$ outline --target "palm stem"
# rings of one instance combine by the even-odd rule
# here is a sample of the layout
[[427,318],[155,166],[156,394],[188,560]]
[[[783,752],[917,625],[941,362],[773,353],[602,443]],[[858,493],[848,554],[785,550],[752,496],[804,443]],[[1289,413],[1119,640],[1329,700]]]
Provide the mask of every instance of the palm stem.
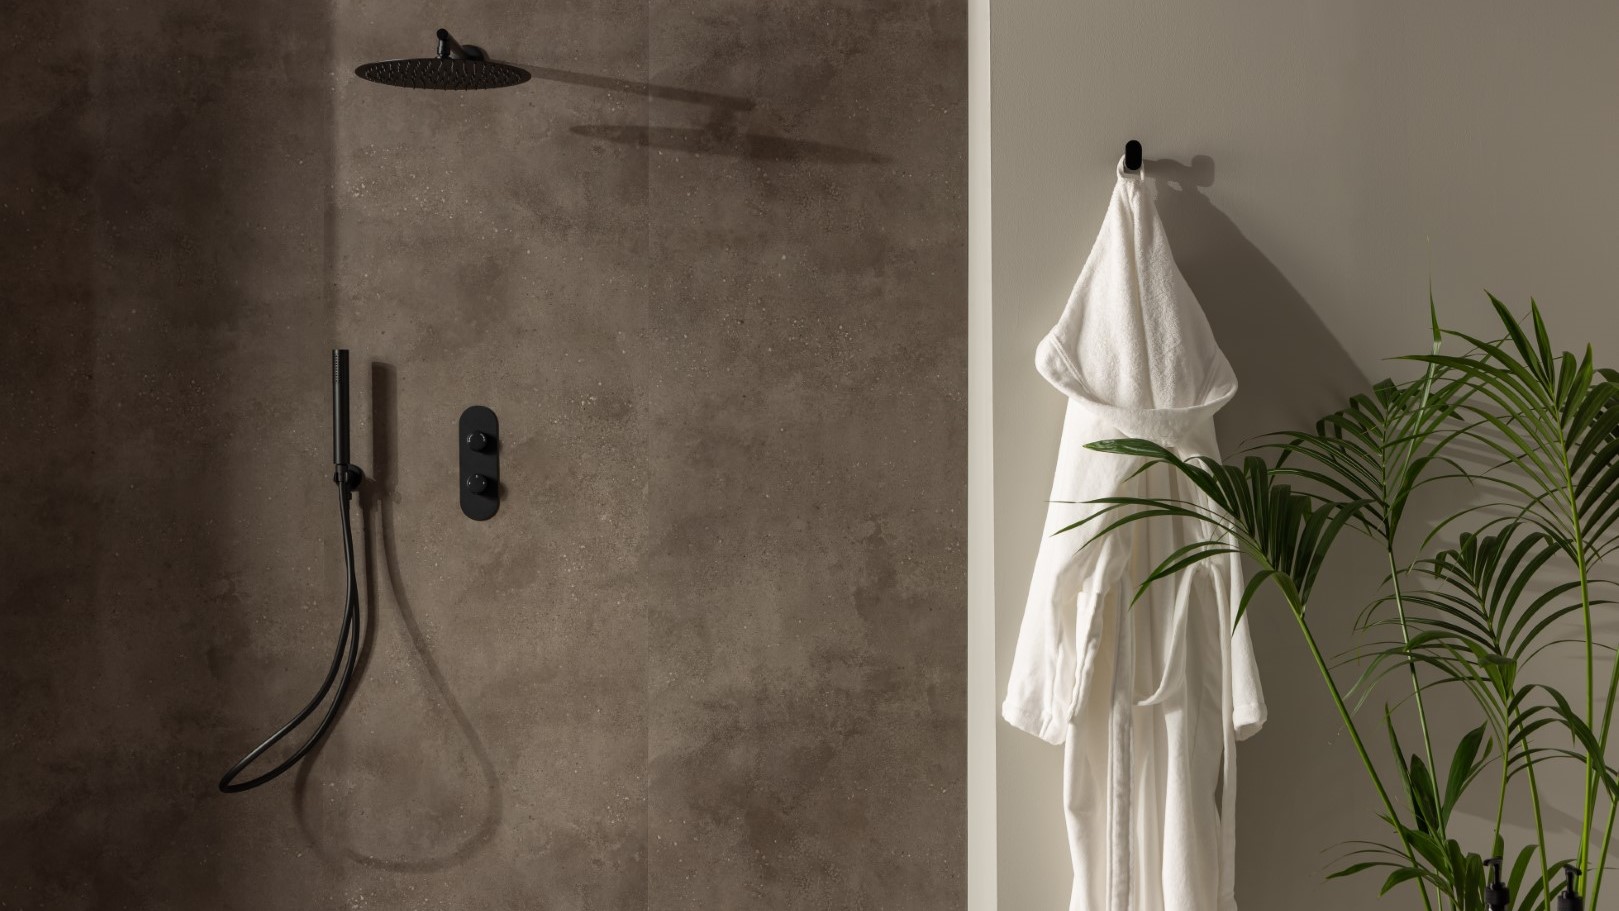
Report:
[[[1586,665],[1587,727],[1595,726],[1594,653],[1594,639],[1589,581],[1584,544],[1578,514],[1573,507],[1573,490],[1569,489],[1571,512],[1574,517],[1574,546],[1580,586]],[[1594,763],[1605,761],[1604,755],[1594,755],[1587,749],[1585,760],[1585,792],[1583,796],[1583,819],[1579,843],[1578,868],[1583,876],[1587,866],[1596,798],[1596,771]],[[1604,748],[1608,724],[1603,723]]]
[[[1619,795],[1610,800],[1608,821],[1605,830],[1600,853],[1601,862],[1596,865],[1595,877],[1589,892],[1588,910],[1594,911],[1605,871],[1615,825],[1615,818],[1619,813]],[[1616,688],[1619,688],[1619,656],[1616,656],[1608,689],[1604,719],[1600,739],[1602,750],[1600,760],[1605,762],[1614,706]]]
[[1615,819],[1619,812],[1619,799],[1610,803],[1608,820],[1602,844],[1601,856],[1602,861],[1597,864],[1594,879],[1589,892],[1587,907],[1589,911],[1596,911],[1598,897],[1607,865],[1606,860],[1615,826]]
[[[1417,863],[1415,851],[1398,820],[1399,818],[1392,801],[1371,759],[1338,686],[1332,675],[1306,620],[1303,605],[1290,604],[1294,616],[1318,669],[1333,699],[1336,708],[1368,775],[1384,806],[1389,819],[1395,823],[1408,857],[1415,867]],[[1417,881],[1425,908],[1432,911],[1433,907],[1425,882],[1420,877]]]
[[1535,820],[1542,874],[1541,881],[1545,894],[1547,910],[1552,907],[1554,886],[1550,878],[1550,866],[1541,803],[1532,754],[1526,741],[1526,767],[1530,788],[1531,801]]
[[1504,810],[1507,797],[1510,774],[1510,734],[1502,748],[1502,769],[1498,800],[1498,805],[1492,837],[1492,845],[1498,844],[1501,839],[1501,833],[1504,817]]
[[[1422,734],[1429,769],[1437,769],[1416,662],[1408,657],[1406,662],[1411,679],[1414,701]],[[1386,542],[1387,547],[1386,554],[1393,584],[1393,594],[1403,642],[1409,650],[1410,634],[1403,598],[1400,572],[1394,555],[1392,539]]]

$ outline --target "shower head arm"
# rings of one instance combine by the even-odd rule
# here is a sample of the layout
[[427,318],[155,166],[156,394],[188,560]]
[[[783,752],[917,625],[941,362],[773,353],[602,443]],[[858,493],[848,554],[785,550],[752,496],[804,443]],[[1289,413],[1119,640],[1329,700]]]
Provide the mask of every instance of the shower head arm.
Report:
[[462,59],[480,61],[487,59],[484,51],[479,47],[470,45],[464,46],[457,42],[446,29],[440,28],[437,32],[438,45],[437,50],[438,59]]

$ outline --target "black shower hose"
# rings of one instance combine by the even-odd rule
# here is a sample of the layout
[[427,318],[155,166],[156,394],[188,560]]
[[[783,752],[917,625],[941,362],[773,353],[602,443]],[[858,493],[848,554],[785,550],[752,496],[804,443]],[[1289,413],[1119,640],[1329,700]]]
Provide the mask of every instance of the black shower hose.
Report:
[[[358,481],[358,470],[346,465],[339,467],[336,479],[339,488],[341,524],[347,582],[343,618],[336,650],[323,683],[306,705],[289,721],[230,768],[219,782],[219,789],[227,794],[246,791],[267,783],[281,775],[301,760],[321,742],[332,726],[347,693],[356,667],[361,645],[359,602],[350,514],[352,492]],[[235,780],[260,756],[290,734],[311,716],[332,689],[335,681],[336,691],[328,708],[309,737],[287,757],[268,771],[244,781]]]

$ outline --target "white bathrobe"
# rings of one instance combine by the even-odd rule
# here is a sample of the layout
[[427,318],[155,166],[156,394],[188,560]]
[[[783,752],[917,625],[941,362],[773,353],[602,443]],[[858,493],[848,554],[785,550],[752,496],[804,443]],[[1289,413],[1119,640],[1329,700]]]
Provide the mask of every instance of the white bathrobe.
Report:
[[1235,743],[1260,729],[1266,714],[1246,622],[1232,624],[1243,581],[1239,557],[1216,556],[1157,583],[1132,607],[1129,602],[1140,582],[1176,547],[1212,536],[1212,526],[1168,517],[1133,523],[1087,545],[1107,520],[1055,535],[1057,531],[1098,510],[1084,501],[1119,494],[1205,501],[1198,490],[1163,465],[1130,479],[1138,460],[1084,449],[1092,441],[1131,437],[1153,440],[1182,456],[1219,456],[1212,417],[1236,393],[1236,379],[1171,254],[1163,229],[1140,173],[1124,172],[1123,165],[1102,229],[1059,321],[1038,347],[1037,368],[1068,400],[1048,515],[1014,659],[1003,715],[1013,726],[1065,748],[1065,803],[1074,873],[1071,911],[1234,911]]

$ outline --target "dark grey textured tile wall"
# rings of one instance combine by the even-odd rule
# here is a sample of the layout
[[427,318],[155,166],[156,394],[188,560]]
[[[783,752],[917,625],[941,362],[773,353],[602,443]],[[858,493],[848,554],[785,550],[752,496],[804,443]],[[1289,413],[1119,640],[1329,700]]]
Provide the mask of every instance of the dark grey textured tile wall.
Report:
[[729,118],[709,139],[728,155],[683,155],[683,129],[703,125],[694,113],[653,105],[649,188],[652,348],[664,375],[650,390],[653,449],[653,570],[664,597],[651,602],[649,856],[652,908],[950,908],[964,905],[963,561],[965,465],[964,186],[964,4],[952,2],[678,3],[653,0],[649,61],[653,82],[720,87],[756,101],[754,110]]
[[[111,8],[22,0],[17,28],[59,41],[50,61],[0,60],[12,92],[0,100],[4,292],[0,399],[9,445],[0,450],[5,736],[0,752],[0,908],[721,908],[938,909],[964,904],[965,5],[919,1],[788,4],[599,2],[540,8],[503,0],[453,14],[420,3],[159,3]],[[307,694],[335,635],[340,552],[327,468],[325,349],[355,351],[356,458],[373,476],[358,514],[370,634],[365,674],[331,743],[297,775],[242,797],[216,795],[216,775]],[[361,60],[425,53],[439,24],[552,76],[516,90],[469,95],[390,91],[347,75]],[[507,495],[495,522],[468,523],[454,503],[456,414],[476,402],[501,413]],[[653,86],[612,92],[596,76]]]

